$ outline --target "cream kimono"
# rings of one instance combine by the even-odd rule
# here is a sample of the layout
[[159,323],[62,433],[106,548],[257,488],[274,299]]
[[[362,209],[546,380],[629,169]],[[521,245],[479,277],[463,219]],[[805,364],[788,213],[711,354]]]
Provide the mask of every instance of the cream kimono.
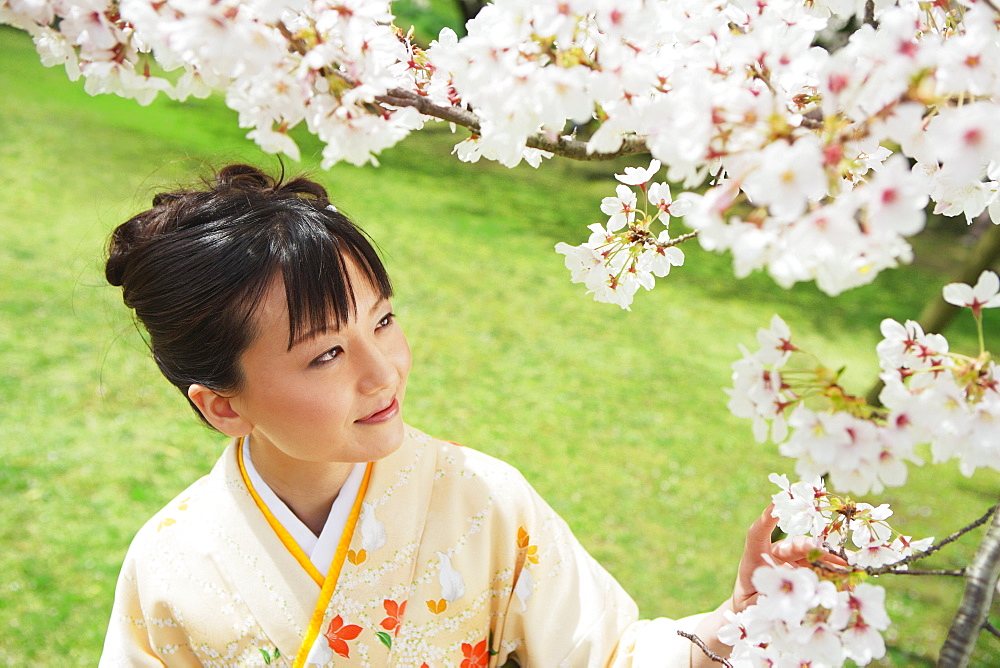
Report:
[[261,501],[249,481],[238,444],[230,445],[211,473],[187,489],[145,525],[133,541],[122,568],[101,666],[398,666],[434,668],[496,666],[689,666],[693,644],[675,633],[680,627],[691,631],[697,619],[637,621],[637,607],[614,579],[585,552],[562,520],[512,467],[474,450],[437,440],[408,427],[400,450],[369,466],[327,576],[322,576]]

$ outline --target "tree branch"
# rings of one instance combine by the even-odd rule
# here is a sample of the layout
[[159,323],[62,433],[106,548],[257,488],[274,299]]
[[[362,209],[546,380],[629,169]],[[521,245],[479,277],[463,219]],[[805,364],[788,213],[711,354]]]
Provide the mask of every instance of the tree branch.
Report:
[[902,575],[934,575],[958,577],[963,577],[965,574],[965,568],[955,570],[937,569],[893,569],[881,571],[885,574]]
[[726,659],[718,655],[708,648],[702,640],[696,635],[678,629],[677,634],[686,638],[697,645],[708,658],[717,663],[721,663],[728,668],[733,668],[732,664]]
[[993,506],[982,516],[965,527],[960,529],[933,545],[925,551],[913,554],[899,561],[877,568],[869,568],[864,571],[870,575],[879,575],[891,572],[899,567],[924,558],[956,540],[965,534],[987,522],[993,516],[996,525],[996,517],[1000,517],[1000,515],[995,515],[1000,503]]
[[478,117],[470,111],[456,106],[444,107],[435,104],[425,97],[411,91],[399,88],[389,90],[385,95],[376,96],[375,100],[381,103],[399,107],[413,107],[422,114],[457,124],[468,129],[474,134],[479,135],[481,131]]
[[866,0],[863,23],[877,29],[878,25],[874,18],[874,9],[875,5],[874,0]]
[[[567,158],[584,161],[593,161],[610,160],[621,156],[647,152],[648,148],[643,138],[636,136],[626,136],[621,147],[618,151],[608,153],[587,151],[587,143],[567,136],[560,136],[553,140],[541,133],[529,136],[526,143],[529,147],[549,152]],[[413,107],[422,114],[450,122],[468,129],[475,135],[481,135],[479,119],[471,110],[455,106],[445,107],[433,103],[429,99],[414,92],[399,88],[394,88],[375,98],[380,103],[400,107]]]
[[662,242],[656,241],[656,246],[660,248],[667,248],[675,246],[698,236],[698,229],[692,232],[683,234],[669,240],[670,241]]
[[937,664],[938,668],[962,668],[968,664],[977,639],[987,620],[987,614],[992,602],[993,595],[1000,573],[1000,513],[996,513],[971,563],[966,570],[966,586],[961,604],[942,648]]

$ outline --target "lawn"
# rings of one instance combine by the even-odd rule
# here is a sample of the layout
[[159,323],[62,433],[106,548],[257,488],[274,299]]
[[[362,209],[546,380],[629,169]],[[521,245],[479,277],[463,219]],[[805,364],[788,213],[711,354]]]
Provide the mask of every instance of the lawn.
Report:
[[[381,156],[381,168],[342,166],[319,172],[316,143],[302,135],[304,164],[285,163],[291,170],[310,169],[382,246],[397,288],[396,307],[415,353],[405,412],[408,422],[424,430],[486,451],[514,463],[573,527],[584,544],[634,595],[645,615],[684,615],[713,606],[728,596],[746,528],[768,502],[768,472],[792,472],[773,446],[755,444],[748,425],[727,413],[724,392],[739,343],[753,344],[755,331],[779,312],[800,343],[847,369],[847,386],[863,394],[875,377],[878,324],[883,317],[914,318],[945,281],[938,261],[880,275],[876,283],[831,300],[807,284],[784,292],[762,275],[733,280],[728,259],[687,246],[688,263],[651,293],[639,295],[631,312],[592,302],[570,279],[553,247],[559,240],[577,244],[600,217],[599,200],[613,191],[612,166],[550,161],[539,169],[460,164],[449,152],[457,137],[438,124]],[[181,105],[163,100],[147,108],[113,97],[90,98],[59,71],[41,67],[25,34],[0,27],[0,294],[0,581],[0,665],[94,665],[99,654],[117,572],[130,539],[142,522],[213,463],[225,442],[197,422],[182,397],[159,376],[116,290],[103,282],[102,253],[109,230],[148,203],[153,193],[231,160],[246,160],[277,170],[277,159],[259,153],[244,137],[233,116],[217,99]],[[978,516],[998,495],[1000,475],[981,473],[967,480],[952,465],[914,470],[912,485],[869,500],[893,502],[898,527],[918,536],[945,534]],[[883,665],[931,665],[961,592],[959,582],[912,578],[889,580],[892,654]],[[922,245],[933,257],[962,256],[955,236],[940,236]],[[974,539],[945,551],[933,564],[945,568],[967,562]],[[975,336],[963,317],[949,333],[954,348],[972,350]],[[975,666],[1000,663],[996,641],[982,638]],[[995,313],[990,340],[1000,342]]]

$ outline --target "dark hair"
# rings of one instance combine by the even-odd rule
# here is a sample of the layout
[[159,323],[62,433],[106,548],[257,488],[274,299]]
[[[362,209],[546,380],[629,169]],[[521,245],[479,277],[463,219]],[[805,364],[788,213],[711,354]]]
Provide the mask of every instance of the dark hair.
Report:
[[381,298],[392,296],[391,284],[382,262],[365,233],[331,205],[324,187],[301,176],[282,183],[250,165],[226,166],[199,188],[160,193],[153,198],[153,208],[138,214],[115,229],[109,243],[106,278],[113,285],[122,287],[124,300],[148,332],[150,350],[163,375],[186,396],[190,384],[199,383],[221,394],[240,391],[243,380],[240,357],[257,335],[253,315],[272,281],[280,277],[284,283],[289,315],[289,347],[309,334],[326,330],[332,321],[338,329],[354,315],[356,304],[346,259],[351,260]]

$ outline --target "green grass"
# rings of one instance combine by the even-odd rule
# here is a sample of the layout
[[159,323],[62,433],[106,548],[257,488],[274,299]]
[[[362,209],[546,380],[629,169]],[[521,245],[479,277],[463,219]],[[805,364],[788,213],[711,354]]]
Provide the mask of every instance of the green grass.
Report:
[[[651,293],[639,295],[631,313],[593,302],[571,283],[553,244],[582,241],[603,197],[611,192],[610,166],[551,161],[538,170],[462,164],[448,154],[456,138],[438,125],[382,155],[381,169],[340,166],[319,175],[341,206],[363,224],[384,248],[399,294],[395,304],[415,351],[405,416],[425,431],[493,453],[515,464],[572,526],[584,544],[633,593],[645,615],[693,613],[728,597],[746,528],[768,501],[767,473],[792,469],[773,447],[754,444],[748,425],[727,413],[723,394],[740,341],[749,344],[775,311],[787,320],[799,342],[835,363],[848,364],[848,385],[863,393],[873,379],[880,318],[913,318],[944,281],[937,272],[916,265],[885,274],[874,284],[830,300],[809,285],[782,292],[762,275],[735,282],[727,259],[687,247],[689,262]],[[147,204],[154,191],[201,173],[203,166],[242,158],[275,168],[277,159],[259,154],[218,99],[183,105],[162,101],[146,108],[112,97],[90,98],[59,71],[42,68],[24,34],[0,28],[0,174],[0,429],[0,665],[93,665],[100,651],[117,571],[131,536],[156,509],[211,466],[224,443],[199,425],[181,396],[160,378],[115,290],[103,283],[101,266],[104,240],[115,225]],[[985,473],[966,480],[951,466],[914,470],[914,485],[881,496],[897,508],[897,525],[917,536],[945,534],[981,513],[996,498],[1000,476]],[[883,665],[930,665],[960,595],[959,582],[913,578],[889,580],[892,656]],[[975,535],[936,559],[939,566],[959,565],[970,556]],[[956,348],[972,349],[975,340],[964,318],[948,333]],[[974,666],[1000,662],[995,642],[984,637]],[[319,146],[302,137],[304,164],[289,167],[317,168]]]

